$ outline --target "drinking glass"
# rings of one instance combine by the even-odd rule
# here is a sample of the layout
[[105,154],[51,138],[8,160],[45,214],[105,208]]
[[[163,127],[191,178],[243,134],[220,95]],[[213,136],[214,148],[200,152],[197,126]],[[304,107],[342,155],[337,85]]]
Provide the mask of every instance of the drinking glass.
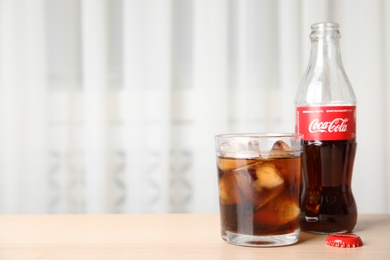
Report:
[[227,242],[235,245],[264,247],[289,245],[298,242],[300,231],[299,221],[300,213],[299,203],[301,180],[302,135],[291,133],[264,133],[262,134],[224,134],[215,136],[216,154],[219,188],[220,215],[221,225],[221,236]]

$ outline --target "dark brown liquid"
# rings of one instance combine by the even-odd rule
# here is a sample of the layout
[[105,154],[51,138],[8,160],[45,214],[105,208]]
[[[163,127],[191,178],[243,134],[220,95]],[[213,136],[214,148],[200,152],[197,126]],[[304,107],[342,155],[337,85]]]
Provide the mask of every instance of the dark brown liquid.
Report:
[[352,231],[357,221],[357,207],[351,189],[352,173],[357,143],[353,139],[346,141],[317,141],[313,142],[309,141],[304,141],[303,160],[303,188],[301,202],[301,229],[305,231],[319,233],[346,232]]
[[[299,217],[300,213],[299,204],[301,165],[301,158],[282,158],[266,160],[262,159],[253,160],[222,158],[217,158],[218,164],[220,196],[220,210],[222,231],[222,235],[228,232],[251,235],[273,235],[284,234],[294,232],[299,226]],[[276,188],[260,188],[255,184],[258,179],[258,169],[265,166],[276,171],[279,176],[274,176],[280,181]],[[267,173],[272,172],[268,168]]]

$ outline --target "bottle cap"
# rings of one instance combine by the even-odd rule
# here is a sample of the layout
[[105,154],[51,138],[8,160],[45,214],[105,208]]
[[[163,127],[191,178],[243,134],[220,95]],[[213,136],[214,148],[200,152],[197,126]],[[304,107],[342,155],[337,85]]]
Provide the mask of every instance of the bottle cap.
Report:
[[336,233],[334,234],[330,234],[326,239],[326,244],[330,246],[346,248],[350,248],[359,247],[363,245],[362,241],[360,237],[354,234],[348,233],[349,234],[341,233]]

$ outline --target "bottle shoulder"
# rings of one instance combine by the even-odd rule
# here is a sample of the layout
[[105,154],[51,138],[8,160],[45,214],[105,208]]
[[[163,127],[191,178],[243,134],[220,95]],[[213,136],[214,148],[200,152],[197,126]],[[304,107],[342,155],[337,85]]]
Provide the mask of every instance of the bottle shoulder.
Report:
[[356,105],[357,102],[356,97],[351,84],[347,76],[342,67],[320,69],[311,67],[309,66],[301,81],[300,85],[295,98],[295,105],[312,105],[310,104],[319,105]]

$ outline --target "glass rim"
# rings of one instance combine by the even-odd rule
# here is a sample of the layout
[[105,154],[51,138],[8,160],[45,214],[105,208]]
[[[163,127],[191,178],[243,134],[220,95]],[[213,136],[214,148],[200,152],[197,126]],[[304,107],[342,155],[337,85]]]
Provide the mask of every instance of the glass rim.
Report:
[[233,133],[219,134],[215,135],[216,140],[217,139],[228,138],[279,138],[290,138],[288,137],[295,138],[303,138],[303,135],[298,133],[293,133],[283,132],[277,133],[279,132],[265,132],[263,133]]
[[338,23],[332,22],[321,22],[323,23],[318,23],[312,24],[310,37],[312,40],[325,39],[329,39],[333,38],[337,39],[341,38],[341,35],[339,30],[340,26]]
[[339,29],[340,27],[339,23],[333,22],[319,22],[311,25],[311,29],[313,30],[317,30],[317,29],[321,30],[328,29]]

